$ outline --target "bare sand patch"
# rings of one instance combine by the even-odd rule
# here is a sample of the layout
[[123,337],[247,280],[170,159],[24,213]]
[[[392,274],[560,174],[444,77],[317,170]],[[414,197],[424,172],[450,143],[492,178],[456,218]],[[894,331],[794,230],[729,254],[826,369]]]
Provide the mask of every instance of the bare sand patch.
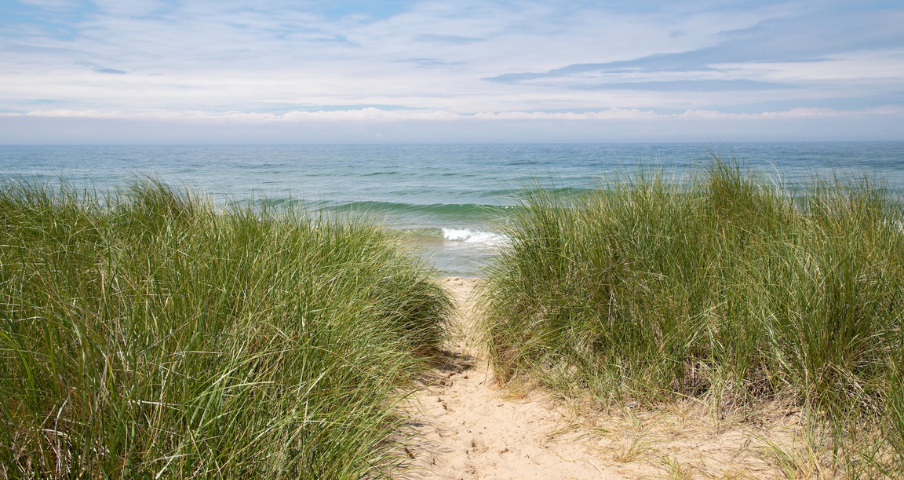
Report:
[[565,401],[544,388],[503,389],[498,386],[472,335],[474,322],[478,319],[471,294],[479,280],[453,277],[441,280],[456,303],[456,312],[450,322],[444,363],[423,378],[423,387],[407,406],[415,418],[415,435],[405,452],[411,459],[410,469],[398,477],[410,479],[566,479],[711,478],[728,479],[785,477],[768,442],[786,446],[797,421],[791,414],[785,420],[755,423],[745,419],[714,419],[702,408],[689,401],[655,411],[589,412]]

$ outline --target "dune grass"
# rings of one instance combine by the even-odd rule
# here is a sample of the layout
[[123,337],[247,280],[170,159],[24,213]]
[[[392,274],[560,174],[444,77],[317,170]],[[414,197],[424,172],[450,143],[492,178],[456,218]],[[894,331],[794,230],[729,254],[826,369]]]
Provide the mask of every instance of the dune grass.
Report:
[[147,179],[107,196],[67,186],[49,187],[22,180],[5,180],[0,191],[0,478],[298,478],[345,479],[382,476],[399,461],[393,445],[401,421],[393,406],[410,387],[410,377],[423,369],[442,338],[441,320],[450,304],[439,287],[430,281],[431,270],[402,252],[391,235],[375,225],[352,217],[336,220],[287,209],[230,207],[219,209],[199,196]]
[[487,337],[494,367],[499,378],[528,377],[572,396],[589,398],[606,408],[635,402],[648,406],[690,397],[708,403],[715,412],[752,409],[764,402],[784,401],[801,408],[813,427],[828,431],[833,468],[849,476],[867,477],[904,470],[904,334],[901,327],[904,313],[904,211],[899,199],[872,181],[857,179],[815,179],[808,185],[781,185],[741,164],[714,159],[686,181],[671,181],[658,172],[641,172],[604,185],[592,194],[576,198],[559,196],[538,188],[527,195],[506,233],[512,240],[492,268],[482,293],[488,317]]

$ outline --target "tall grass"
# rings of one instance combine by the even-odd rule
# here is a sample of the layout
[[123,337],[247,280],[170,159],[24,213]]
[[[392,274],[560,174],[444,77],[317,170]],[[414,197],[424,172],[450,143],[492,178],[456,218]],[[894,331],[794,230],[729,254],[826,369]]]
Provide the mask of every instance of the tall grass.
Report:
[[691,396],[706,401],[717,410],[745,408],[777,398],[793,402],[838,433],[832,437],[844,440],[865,426],[885,432],[885,457],[895,469],[904,467],[904,398],[902,378],[904,337],[901,327],[904,310],[904,211],[899,200],[875,183],[854,179],[815,180],[810,185],[777,185],[757,172],[715,159],[686,182],[669,181],[659,173],[639,173],[579,198],[560,197],[538,188],[524,198],[524,206],[507,231],[512,241],[491,271],[483,293],[490,321],[487,336],[497,374],[503,379],[525,374],[571,395],[590,396],[605,406],[632,401],[649,404]]
[[429,280],[430,270],[399,251],[392,237],[380,228],[357,219],[312,218],[300,211],[230,207],[223,211],[194,194],[173,189],[153,180],[136,181],[131,188],[104,196],[66,186],[51,188],[20,180],[6,180],[0,190],[0,478],[354,478],[381,476],[398,461],[390,448],[400,420],[392,408],[440,341],[442,318],[449,304],[441,290]]

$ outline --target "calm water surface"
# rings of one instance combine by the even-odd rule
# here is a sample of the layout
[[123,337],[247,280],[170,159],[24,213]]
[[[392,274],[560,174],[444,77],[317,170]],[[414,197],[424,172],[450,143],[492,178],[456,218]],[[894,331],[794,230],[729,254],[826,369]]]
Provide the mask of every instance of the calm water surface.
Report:
[[202,190],[218,201],[265,202],[302,202],[310,208],[344,211],[366,210],[378,214],[390,227],[411,232],[410,241],[446,275],[477,276],[502,239],[496,232],[519,189],[536,184],[577,191],[644,169],[664,169],[668,176],[687,177],[715,152],[725,158],[735,156],[779,181],[793,184],[837,171],[874,176],[898,192],[904,191],[904,142],[822,142],[818,143],[755,143],[730,146],[684,143],[628,144],[385,145],[231,146],[0,146],[0,170],[4,176],[21,175],[52,184],[64,177],[75,185],[90,184],[104,190],[124,185],[137,175],[151,174],[173,184],[185,184]]

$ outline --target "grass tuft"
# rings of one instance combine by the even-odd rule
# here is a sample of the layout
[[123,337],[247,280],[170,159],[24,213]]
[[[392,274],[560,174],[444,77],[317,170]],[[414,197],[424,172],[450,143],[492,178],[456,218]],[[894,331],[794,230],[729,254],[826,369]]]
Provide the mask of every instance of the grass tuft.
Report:
[[431,278],[432,271],[401,251],[394,236],[360,218],[326,218],[291,209],[228,207],[224,211],[198,196],[151,179],[136,180],[129,188],[103,196],[69,186],[47,187],[17,178],[0,183],[0,433],[0,478],[344,478],[381,477],[400,460],[390,449],[400,419],[392,408],[441,342],[441,320],[451,304]]
[[526,375],[566,394],[588,396],[604,406],[669,402],[689,397],[708,402],[716,412],[742,409],[773,400],[789,401],[805,409],[814,422],[829,425],[835,457],[846,453],[848,465],[862,464],[856,445],[878,429],[884,431],[882,452],[869,454],[875,465],[900,467],[904,445],[902,379],[904,296],[904,213],[900,200],[869,179],[814,179],[809,185],[780,185],[740,164],[715,158],[687,181],[669,181],[659,172],[639,172],[582,197],[563,197],[539,188],[527,194],[506,232],[511,241],[492,268],[482,293],[489,320],[487,339],[497,375],[504,380]]

